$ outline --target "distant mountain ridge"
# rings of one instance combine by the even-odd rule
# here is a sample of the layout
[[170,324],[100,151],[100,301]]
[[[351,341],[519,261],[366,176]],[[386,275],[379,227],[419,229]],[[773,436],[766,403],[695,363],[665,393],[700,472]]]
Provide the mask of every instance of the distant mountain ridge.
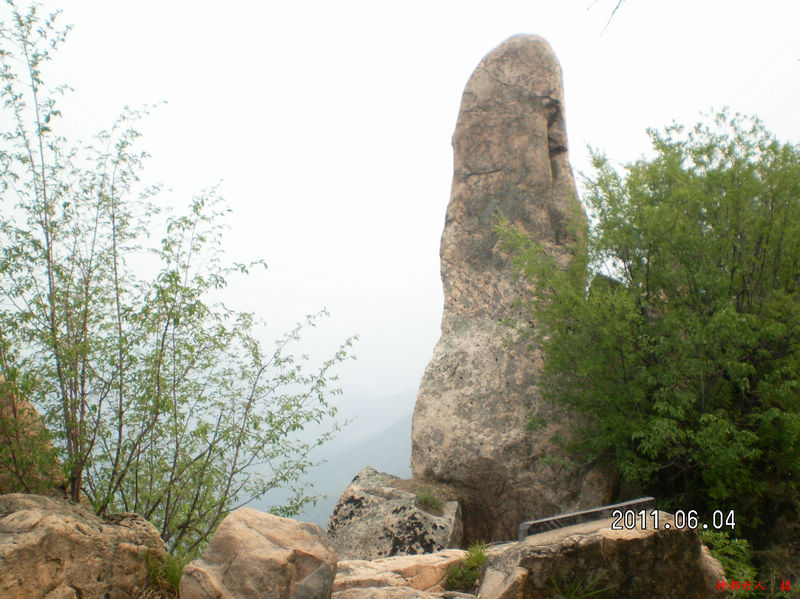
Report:
[[[297,520],[315,523],[326,529],[327,520],[342,493],[362,468],[369,465],[380,471],[404,478],[411,478],[410,458],[411,454],[411,421],[417,390],[407,390],[400,393],[380,398],[356,397],[342,402],[339,408],[339,420],[353,420],[333,440],[311,453],[312,459],[323,463],[311,469],[301,482],[310,485],[308,493],[323,495],[315,505],[309,505],[306,510],[295,516]],[[280,490],[269,493],[266,497],[248,506],[268,512],[272,506],[284,504],[290,496],[288,492]],[[310,442],[327,429],[307,428],[300,438]]]
[[327,521],[342,493],[361,469],[368,465],[372,466],[380,472],[385,472],[403,478],[411,478],[410,458],[411,454],[411,424],[412,412],[410,412],[387,427],[361,439],[341,452],[328,456],[325,462],[311,471],[307,479],[314,487],[313,491],[325,496],[296,517],[299,520],[318,524],[325,530]]

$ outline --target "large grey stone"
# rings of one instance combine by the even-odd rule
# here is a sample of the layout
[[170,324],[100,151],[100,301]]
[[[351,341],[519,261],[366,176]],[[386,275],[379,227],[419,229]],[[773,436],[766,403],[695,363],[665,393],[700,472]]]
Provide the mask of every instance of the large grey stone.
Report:
[[462,534],[460,508],[457,501],[449,501],[442,497],[440,514],[428,507],[419,504],[416,493],[399,487],[404,481],[388,474],[378,472],[368,465],[356,476],[340,498],[329,519],[327,533],[329,538],[343,559],[368,560],[400,555],[431,553],[460,545]]
[[[494,217],[501,212],[517,227],[531,234],[564,266],[572,258],[567,245],[583,233],[587,225],[577,198],[567,152],[561,70],[549,45],[538,36],[514,36],[489,53],[476,68],[465,88],[454,136],[454,177],[441,244],[441,271],[445,298],[441,336],[422,379],[413,418],[412,433],[412,469],[414,477],[452,484],[461,497],[466,541],[514,539],[519,522],[610,503],[613,480],[595,467],[571,462],[561,449],[548,441],[555,434],[565,434],[567,415],[542,402],[537,384],[542,362],[541,352],[529,350],[529,341],[512,337],[500,319],[519,314],[514,304],[528,284],[513,274],[509,261],[501,254]],[[549,420],[549,426],[534,433],[524,430],[529,413]]]

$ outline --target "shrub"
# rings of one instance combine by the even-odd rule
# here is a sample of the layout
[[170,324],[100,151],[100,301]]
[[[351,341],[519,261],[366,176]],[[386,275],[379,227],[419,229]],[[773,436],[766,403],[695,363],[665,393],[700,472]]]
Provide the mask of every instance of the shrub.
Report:
[[179,590],[182,573],[184,568],[191,560],[191,556],[175,556],[174,554],[151,550],[145,554],[145,558],[149,581],[153,588],[162,591],[162,595],[166,593],[169,596],[179,597]]
[[[703,541],[708,547],[713,557],[717,559],[722,564],[727,580],[758,580],[757,572],[752,562],[753,554],[749,543],[744,539],[732,538],[727,531],[702,530],[700,535]],[[756,596],[755,591],[747,590],[734,590],[731,596],[741,599]]]
[[416,502],[417,506],[425,510],[438,514],[442,514],[442,503],[433,490],[426,487],[421,487],[417,489],[416,498]]
[[445,587],[449,590],[470,591],[474,590],[483,572],[483,565],[487,557],[486,551],[486,546],[484,542],[478,542],[471,545],[468,550],[467,555],[461,565],[453,565],[449,569]]
[[[156,221],[158,188],[140,184],[146,153],[139,149],[136,121],[147,112],[125,109],[115,124],[86,143],[71,144],[59,131],[64,118],[57,101],[68,87],[45,85],[43,69],[68,32],[56,26],[58,13],[42,19],[35,4],[22,12],[9,0],[0,14],[0,96],[3,102],[0,123],[0,374],[4,382],[0,387],[0,440],[10,439],[0,450],[0,475],[13,476],[19,488],[32,488],[31,475],[46,458],[48,436],[36,437],[21,429],[31,418],[13,420],[3,415],[18,408],[23,398],[39,411],[53,435],[53,444],[63,465],[69,497],[75,502],[85,495],[99,515],[121,511],[139,513],[155,525],[170,550],[189,555],[200,549],[227,513],[279,487],[293,492],[286,505],[273,508],[280,516],[294,515],[310,500],[300,479],[313,463],[308,454],[339,429],[335,422],[315,442],[304,442],[295,434],[308,424],[325,425],[336,415],[335,366],[350,356],[351,338],[316,368],[292,350],[304,329],[315,326],[318,316],[312,315],[269,347],[255,335],[263,321],[214,301],[229,279],[265,263],[226,264],[222,243],[224,207],[214,188],[195,197],[185,215],[168,217],[159,243],[148,239],[162,226]],[[133,269],[148,252],[152,258],[150,275]]]
[[591,588],[598,584],[603,575],[601,572],[595,577],[587,581],[574,582],[562,589],[552,577],[550,579],[557,594],[558,599],[584,599],[589,597],[600,596],[608,590],[607,588],[597,589]]
[[570,250],[575,257],[566,269],[560,267],[548,247],[537,243],[506,219],[499,228],[516,265],[533,285],[527,298],[535,315],[520,320],[520,331],[531,336],[546,357],[540,384],[544,397],[576,413],[569,445],[585,460],[614,465],[624,481],[661,500],[660,508],[672,511],[688,504],[704,514],[723,506],[736,512],[736,532],[759,549],[773,540],[781,518],[791,514],[797,522],[800,485],[800,257],[800,146],[778,141],[758,119],[721,112],[712,122],[689,129],[674,124],[661,132],[651,130],[653,156],[618,168],[600,154],[593,154],[594,174],[584,182],[590,228]]

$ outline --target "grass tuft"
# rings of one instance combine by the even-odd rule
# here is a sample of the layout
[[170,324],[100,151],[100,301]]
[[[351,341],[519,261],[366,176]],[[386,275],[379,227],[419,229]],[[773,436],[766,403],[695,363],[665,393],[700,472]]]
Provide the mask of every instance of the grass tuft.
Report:
[[433,490],[427,487],[419,487],[416,492],[416,502],[417,506],[427,511],[440,515],[442,514],[442,502],[435,494]]
[[150,582],[153,587],[167,592],[170,596],[178,598],[179,594],[180,581],[184,567],[191,561],[191,557],[187,556],[174,556],[169,553],[161,551],[150,550],[145,554],[145,559],[148,575]]
[[483,572],[483,565],[487,558],[485,542],[478,542],[471,545],[463,562],[459,565],[454,565],[449,568],[448,575],[445,585],[446,589],[450,590],[463,591],[469,592],[474,590]]
[[584,599],[590,597],[599,596],[608,591],[608,588],[592,589],[600,580],[603,576],[602,572],[591,580],[587,581],[573,583],[562,590],[557,583],[552,577],[550,579],[557,593],[558,599]]

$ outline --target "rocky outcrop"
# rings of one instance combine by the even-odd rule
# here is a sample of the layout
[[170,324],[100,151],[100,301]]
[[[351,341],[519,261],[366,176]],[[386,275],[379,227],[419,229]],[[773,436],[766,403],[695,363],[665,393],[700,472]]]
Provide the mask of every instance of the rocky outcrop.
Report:
[[[413,417],[412,436],[412,470],[415,478],[446,482],[457,489],[461,499],[466,540],[500,540],[513,538],[519,522],[611,502],[611,479],[596,469],[572,463],[548,439],[565,431],[565,416],[542,402],[536,383],[542,360],[540,353],[529,349],[529,340],[514,339],[499,321],[516,313],[514,304],[527,283],[515,277],[508,260],[501,255],[494,219],[499,212],[543,245],[563,266],[571,257],[568,244],[582,234],[587,224],[578,202],[567,153],[561,71],[549,44],[537,36],[514,36],[489,53],[476,68],[465,88],[454,136],[454,178],[441,244],[441,270],[445,298],[441,337],[423,376]],[[524,429],[530,413],[549,421],[549,426],[532,434]]]
[[[721,566],[701,544],[697,531],[675,529],[675,519],[669,514],[659,511],[659,529],[637,527],[629,530],[612,530],[613,519],[596,520],[556,529],[530,536],[521,542],[495,543],[484,548],[487,556],[477,597],[484,599],[541,599],[566,596],[585,596],[612,597],[621,599],[646,597],[700,599],[724,596],[724,573]],[[450,568],[459,566],[468,553],[462,550],[448,550],[432,554],[388,558],[369,561],[345,560],[339,562],[331,599],[473,599],[475,595],[447,590],[445,582]]]
[[340,498],[328,522],[327,534],[341,558],[367,560],[400,555],[431,553],[460,545],[462,534],[460,508],[457,501],[447,500],[446,493],[437,490],[424,488],[399,488],[406,482],[385,473],[380,473],[368,466],[356,476]]
[[273,599],[329,599],[336,570],[337,554],[318,525],[278,517],[249,508],[241,508],[228,515],[219,526],[202,556],[185,567],[180,584],[181,599],[249,599],[253,597],[269,597]]
[[[662,599],[706,599],[725,596],[725,592],[718,590],[718,583],[724,581],[724,574],[721,566],[701,544],[698,532],[688,529],[678,530],[669,514],[659,512],[659,529],[611,530],[612,519],[583,523],[530,536],[522,542],[509,545],[502,552],[489,556],[479,592],[480,599],[544,599],[568,593],[576,596],[606,589],[602,595],[619,599],[639,599],[643,597],[658,597]],[[671,529],[664,527],[669,522]]]
[[0,596],[18,599],[124,599],[135,598],[148,581],[144,556],[148,550],[163,552],[167,549],[154,527],[137,514],[121,514],[104,520],[76,505],[61,499],[36,495],[8,494],[0,496]]
[[431,592],[445,592],[444,585],[450,567],[459,565],[466,558],[467,551],[456,549],[450,549],[431,554],[393,557],[369,561],[361,560],[343,560],[338,563],[337,575],[333,587],[333,593],[350,589],[362,588],[407,587],[418,591]]

